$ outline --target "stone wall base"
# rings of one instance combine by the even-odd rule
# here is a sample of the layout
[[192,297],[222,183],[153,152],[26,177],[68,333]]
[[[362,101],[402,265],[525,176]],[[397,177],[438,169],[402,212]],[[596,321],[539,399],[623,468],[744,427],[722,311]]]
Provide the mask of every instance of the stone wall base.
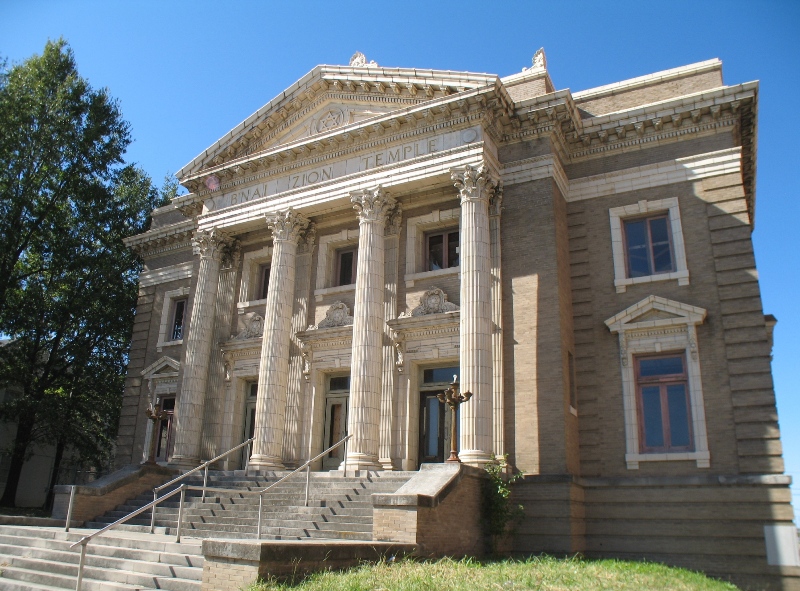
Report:
[[726,476],[701,475],[689,477],[575,478],[568,475],[528,477],[514,486],[514,502],[524,505],[526,515],[515,530],[514,553],[519,556],[541,553],[564,555],[580,552],[589,557],[646,560],[701,571],[713,577],[732,581],[743,590],[776,591],[800,590],[800,567],[792,565],[769,565],[764,526],[794,526],[789,480],[782,475]]
[[243,588],[258,579],[271,579],[298,581],[310,573],[327,570],[340,570],[353,567],[365,562],[377,562],[392,557],[399,558],[416,552],[416,545],[390,542],[331,540],[307,540],[291,541],[269,540],[220,540],[208,539],[203,541],[204,562],[201,591],[230,591]]

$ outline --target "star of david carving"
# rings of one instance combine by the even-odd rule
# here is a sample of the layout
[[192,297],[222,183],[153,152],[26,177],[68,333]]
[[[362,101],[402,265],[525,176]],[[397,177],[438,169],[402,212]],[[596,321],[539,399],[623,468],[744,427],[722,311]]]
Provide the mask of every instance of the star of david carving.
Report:
[[335,128],[341,124],[343,116],[341,112],[337,112],[333,110],[329,110],[324,116],[319,119],[317,126],[318,132],[323,132]]

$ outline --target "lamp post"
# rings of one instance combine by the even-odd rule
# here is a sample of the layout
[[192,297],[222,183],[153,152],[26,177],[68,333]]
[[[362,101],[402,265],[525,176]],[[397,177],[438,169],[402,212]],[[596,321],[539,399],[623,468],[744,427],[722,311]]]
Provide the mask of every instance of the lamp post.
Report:
[[453,380],[448,389],[443,392],[438,394],[437,397],[440,401],[448,405],[452,411],[451,434],[451,448],[450,457],[445,461],[450,462],[460,462],[457,451],[456,431],[457,411],[459,405],[471,399],[472,393],[468,391],[463,393],[459,392],[458,376],[454,375]]
[[152,401],[145,411],[145,413],[148,419],[152,422],[150,446],[149,457],[145,463],[147,464],[156,465],[156,460],[155,459],[157,438],[156,427],[157,423],[165,419],[169,416],[167,412],[163,410],[160,405],[153,406]]

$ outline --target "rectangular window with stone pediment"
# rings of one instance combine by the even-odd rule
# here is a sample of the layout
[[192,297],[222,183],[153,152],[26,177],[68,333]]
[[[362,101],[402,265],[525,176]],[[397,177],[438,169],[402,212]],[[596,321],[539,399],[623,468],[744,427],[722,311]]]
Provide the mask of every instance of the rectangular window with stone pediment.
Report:
[[641,462],[695,461],[697,468],[709,468],[710,462],[698,341],[696,327],[704,321],[707,313],[705,309],[651,295],[605,321],[611,332],[619,337],[622,400],[626,445],[625,459],[628,469],[637,470]]
[[640,434],[640,450],[644,453],[653,452],[692,451],[691,416],[685,350],[664,355],[638,355],[634,356],[635,364],[636,389]]
[[678,201],[677,197],[653,201],[640,201],[634,204],[609,209],[611,229],[612,249],[614,269],[614,283],[617,293],[624,293],[630,285],[677,279],[678,285],[689,285],[689,277]]

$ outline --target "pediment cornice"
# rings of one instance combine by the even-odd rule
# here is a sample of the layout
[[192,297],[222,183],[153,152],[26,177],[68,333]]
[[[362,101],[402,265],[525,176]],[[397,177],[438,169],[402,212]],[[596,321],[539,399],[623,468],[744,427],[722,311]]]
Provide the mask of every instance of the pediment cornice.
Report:
[[467,90],[500,83],[496,75],[461,72],[393,68],[342,66],[318,66],[278,96],[241,123],[175,174],[182,179],[196,175],[203,169],[218,166],[231,159],[252,154],[267,145],[313,109],[328,101],[336,100],[393,103],[399,105],[416,104]]

